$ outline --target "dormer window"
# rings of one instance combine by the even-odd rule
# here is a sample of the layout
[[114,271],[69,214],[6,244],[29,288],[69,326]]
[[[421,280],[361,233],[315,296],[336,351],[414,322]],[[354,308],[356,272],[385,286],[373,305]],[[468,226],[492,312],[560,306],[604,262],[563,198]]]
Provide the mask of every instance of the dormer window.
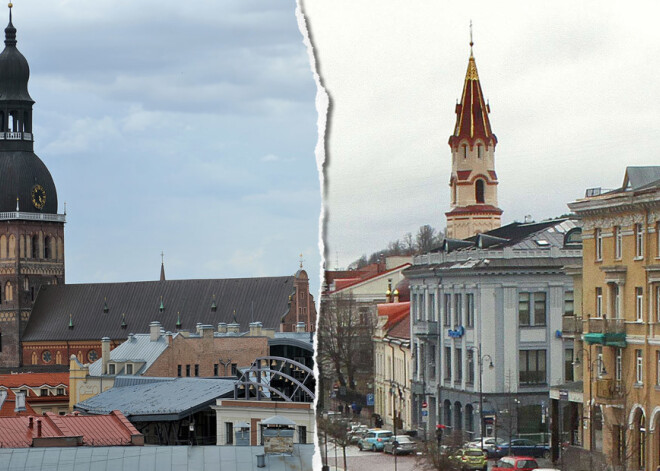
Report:
[[40,393],[41,397],[43,397],[48,396],[48,392],[49,392],[48,388],[42,388],[41,391],[41,395]]
[[111,375],[115,375],[116,373],[116,366],[114,363],[110,363],[109,365],[108,363],[108,374]]
[[133,373],[133,364],[129,363],[127,364],[125,369],[126,369],[125,373],[128,375],[132,375]]

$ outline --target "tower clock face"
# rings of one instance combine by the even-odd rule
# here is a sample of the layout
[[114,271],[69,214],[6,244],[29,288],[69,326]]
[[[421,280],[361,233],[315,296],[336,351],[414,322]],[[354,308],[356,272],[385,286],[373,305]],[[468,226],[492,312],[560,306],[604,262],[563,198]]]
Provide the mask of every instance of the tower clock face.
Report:
[[33,205],[38,209],[43,209],[46,202],[46,193],[43,187],[37,184],[33,187],[31,195]]

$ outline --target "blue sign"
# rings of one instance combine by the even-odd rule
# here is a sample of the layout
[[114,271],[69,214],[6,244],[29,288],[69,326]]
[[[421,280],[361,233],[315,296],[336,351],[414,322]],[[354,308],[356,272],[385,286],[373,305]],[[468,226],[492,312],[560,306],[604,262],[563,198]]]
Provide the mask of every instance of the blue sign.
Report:
[[429,412],[428,410],[422,410],[422,416],[428,416]]
[[374,406],[375,403],[374,398],[374,394],[372,393],[368,393],[366,396],[366,405],[369,406]]
[[464,334],[465,330],[463,326],[459,326],[454,330],[448,330],[448,333],[449,337],[456,338],[461,338]]

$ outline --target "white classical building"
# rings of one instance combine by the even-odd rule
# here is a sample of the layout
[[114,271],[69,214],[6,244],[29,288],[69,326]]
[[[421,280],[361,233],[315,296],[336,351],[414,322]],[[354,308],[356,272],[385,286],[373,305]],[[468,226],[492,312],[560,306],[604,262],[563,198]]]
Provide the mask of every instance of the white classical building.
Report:
[[[557,219],[538,223],[514,223],[462,240],[447,239],[438,251],[418,256],[404,274],[410,279],[411,299],[411,333],[413,353],[413,420],[419,427],[431,431],[440,423],[450,431],[462,431],[469,435],[506,436],[516,433],[539,433],[545,431],[544,415],[550,385],[564,382],[565,363],[573,361],[568,351],[573,347],[561,341],[562,316],[573,314],[573,280],[563,271],[565,266],[579,263],[581,256],[580,230],[572,220]],[[422,402],[428,402],[428,415],[422,416]],[[483,431],[480,426],[480,402],[483,403]]]

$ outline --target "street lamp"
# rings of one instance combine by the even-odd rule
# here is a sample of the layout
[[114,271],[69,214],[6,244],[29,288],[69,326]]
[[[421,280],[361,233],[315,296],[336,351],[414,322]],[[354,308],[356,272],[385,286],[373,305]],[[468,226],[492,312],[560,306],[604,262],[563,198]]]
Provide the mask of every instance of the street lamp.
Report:
[[487,354],[481,355],[481,342],[478,347],[471,347],[471,350],[477,352],[478,361],[479,369],[479,403],[480,425],[480,434],[482,447],[483,449],[484,431],[484,423],[483,400],[483,364],[485,360],[489,360],[489,370],[494,368],[493,360],[491,356]]
[[394,470],[397,471],[397,449],[398,443],[396,439],[397,433],[397,425],[396,402],[396,393],[398,392],[400,398],[401,394],[398,384],[393,380],[391,380],[390,385],[390,393],[392,397],[393,413],[392,412],[393,424],[393,438],[392,436],[393,444],[392,442],[393,447],[392,452],[394,456]]
[[[606,375],[607,373],[603,364],[603,361],[601,357],[595,358],[592,362],[590,349],[583,349],[582,350],[583,355],[587,353],[587,365],[589,372],[589,400],[588,404],[589,418],[589,439],[590,449],[589,447],[590,463],[593,455],[594,442],[593,419],[592,417],[593,413],[593,408],[592,404],[593,398],[593,367],[596,363],[600,369],[599,375]],[[581,364],[579,356],[578,358],[577,356],[573,364],[578,366]]]

